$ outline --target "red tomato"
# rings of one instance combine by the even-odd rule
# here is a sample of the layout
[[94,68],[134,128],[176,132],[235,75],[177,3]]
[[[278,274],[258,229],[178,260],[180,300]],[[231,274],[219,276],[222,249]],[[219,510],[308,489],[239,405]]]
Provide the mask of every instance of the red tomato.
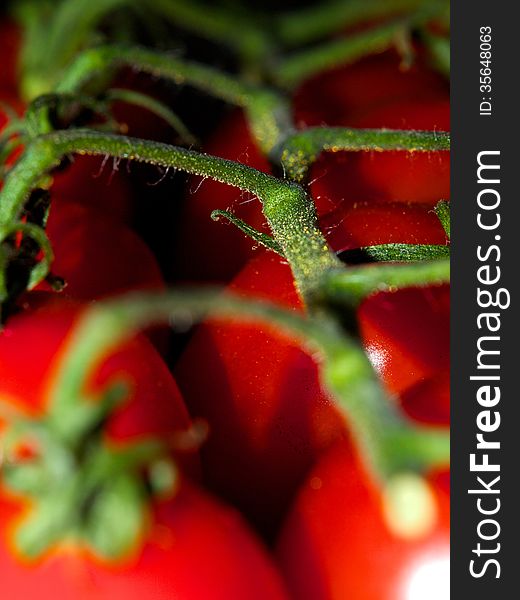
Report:
[[399,395],[407,413],[425,422],[449,424],[449,371],[450,361],[449,346],[450,299],[448,286],[435,286],[421,289],[408,288],[392,293],[383,293],[372,296],[365,300],[358,310],[360,332],[368,354],[390,393]]
[[[197,329],[176,366],[175,373],[192,415],[205,418],[210,426],[208,440],[201,449],[205,479],[209,486],[233,502],[265,531],[272,531],[283,514],[291,498],[317,453],[344,434],[343,421],[318,383],[317,368],[310,356],[301,350],[297,343],[271,329],[237,323],[209,321]],[[275,300],[281,304],[301,310],[288,266],[274,254],[262,251],[244,268],[231,285],[231,289],[253,296]]]
[[[143,546],[117,563],[106,564],[78,543],[55,548],[35,565],[26,565],[13,549],[12,528],[25,509],[25,502],[0,492],[0,570],[2,574],[2,590],[16,597],[31,597],[37,594],[43,598],[106,600],[110,598],[170,598],[174,595],[187,600],[237,598],[286,598],[278,576],[262,549],[252,537],[235,513],[217,504],[184,481],[175,496],[154,506]],[[163,362],[144,338],[138,337],[117,350],[102,362],[89,382],[89,389],[96,389],[118,377],[132,384],[132,391],[127,403],[117,410],[107,423],[106,435],[112,444],[126,444],[151,436],[170,437],[189,427],[189,419],[177,387]],[[58,363],[66,347],[69,333],[79,313],[76,305],[61,301],[12,317],[0,337],[0,375],[2,399],[35,416],[45,409]],[[192,470],[194,457],[188,455],[182,462]]]
[[401,403],[406,413],[416,420],[424,423],[448,425],[450,421],[450,376],[449,365],[446,365],[443,369],[433,375],[419,381],[404,391],[401,395]]
[[55,207],[51,206],[47,227],[47,232],[55,253],[55,259],[52,269],[55,274],[64,278],[67,284],[64,294],[75,299],[90,300],[134,289],[162,289],[164,285],[161,273],[153,255],[146,245],[133,231],[99,212],[74,203],[58,202]]
[[406,538],[393,531],[384,513],[384,501],[379,486],[370,478],[346,444],[340,444],[334,448],[317,464],[302,489],[282,531],[277,550],[281,567],[294,600],[414,600],[418,598],[444,598],[449,596],[449,491],[447,485],[447,473],[438,474],[430,479],[433,498],[431,514],[419,526],[414,537]]
[[52,204],[56,212],[64,204],[78,204],[90,209],[95,209],[101,215],[105,215],[121,223],[127,223],[131,221],[132,213],[132,194],[128,180],[129,176],[124,166],[116,169],[117,163],[111,158],[106,159],[94,156],[75,156],[72,163],[64,168],[53,173],[53,181],[50,192]]
[[391,50],[380,54],[365,57],[351,65],[336,68],[317,75],[304,82],[294,94],[294,118],[298,127],[319,126],[323,125],[352,127],[367,113],[382,105],[413,101],[419,104],[446,100],[449,90],[449,85],[441,75],[429,69],[420,52],[414,64],[408,70],[402,67],[400,58],[396,51]]
[[[241,598],[245,600],[270,598],[283,600],[286,596],[277,573],[264,551],[251,535],[236,513],[214,502],[183,480],[173,497],[154,504],[142,546],[115,563],[108,563],[95,556],[78,541],[55,547],[36,564],[25,564],[13,549],[12,538],[13,528],[26,507],[25,501],[0,492],[0,567],[3,591],[17,597],[32,597],[37,593],[44,598],[107,600],[111,598],[177,598],[189,600]],[[189,425],[189,421],[176,386],[165,366],[147,342],[140,336],[116,351],[97,368],[88,386],[94,389],[115,378],[122,378],[133,383],[131,398],[108,420],[106,434],[112,443],[129,443],[150,435],[170,436]],[[59,302],[13,317],[0,337],[0,377],[3,399],[36,416],[46,407],[57,364],[65,350],[69,333],[79,311],[75,305]]]
[[174,497],[156,504],[141,548],[133,555],[114,564],[103,562],[78,544],[70,543],[55,550],[35,565],[24,565],[12,550],[9,529],[20,510],[19,505],[0,498],[0,570],[2,574],[2,591],[10,597],[70,600],[152,600],[231,600],[283,600],[287,598],[280,577],[265,551],[248,530],[237,513],[219,504],[186,482],[182,482]]

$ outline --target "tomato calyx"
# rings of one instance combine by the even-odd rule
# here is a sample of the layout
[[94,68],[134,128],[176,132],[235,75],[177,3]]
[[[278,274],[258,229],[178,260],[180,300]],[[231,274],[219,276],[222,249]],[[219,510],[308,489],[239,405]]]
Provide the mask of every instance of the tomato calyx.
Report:
[[127,396],[126,386],[115,384],[106,389],[99,400],[74,403],[70,410],[53,415],[52,407],[46,415],[34,417],[19,413],[6,415],[8,423],[4,436],[3,484],[9,493],[22,500],[26,508],[13,530],[13,544],[23,560],[33,561],[50,551],[70,542],[88,549],[101,559],[108,562],[125,560],[139,549],[149,518],[149,499],[154,496],[172,493],[176,487],[177,475],[172,461],[165,458],[168,450],[166,441],[148,437],[131,443],[116,443],[105,437],[104,425],[112,413]]

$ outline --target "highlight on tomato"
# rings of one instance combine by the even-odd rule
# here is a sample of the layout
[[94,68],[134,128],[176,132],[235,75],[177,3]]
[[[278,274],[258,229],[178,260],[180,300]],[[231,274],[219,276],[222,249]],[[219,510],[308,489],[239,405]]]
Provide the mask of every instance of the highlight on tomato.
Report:
[[[303,485],[278,539],[277,555],[292,597],[298,600],[339,600],[347,597],[356,600],[414,600],[418,598],[440,598],[449,596],[449,473],[445,471],[432,472],[425,490],[413,480],[390,483],[386,493],[363,467],[358,456],[348,444],[340,443],[319,461]],[[427,496],[426,510],[415,511],[414,498],[423,495]],[[403,490],[399,504],[392,503],[392,494],[402,484]],[[405,518],[396,520],[400,510],[407,512]]]

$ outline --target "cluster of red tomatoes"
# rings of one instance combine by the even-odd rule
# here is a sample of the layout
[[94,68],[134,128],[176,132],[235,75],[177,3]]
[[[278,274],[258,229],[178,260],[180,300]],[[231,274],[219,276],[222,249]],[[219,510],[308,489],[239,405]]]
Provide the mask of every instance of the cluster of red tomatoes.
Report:
[[[117,447],[149,438],[184,440],[197,421],[207,424],[207,438],[197,447],[172,443],[172,458],[182,471],[173,492],[149,499],[149,517],[139,545],[112,562],[96,555],[80,535],[69,532],[34,561],[20,554],[13,542],[20,521],[30,508],[30,500],[0,487],[0,588],[11,598],[241,600],[265,599],[326,600],[419,600],[443,597],[449,549],[448,472],[435,472],[428,475],[437,505],[432,523],[416,535],[405,539],[390,527],[380,487],[364,469],[349,438],[348,426],[319,382],[315,361],[293,340],[267,328],[210,319],[193,330],[175,364],[167,368],[162,336],[140,336],[113,351],[96,369],[87,385],[96,390],[118,375],[130,383],[130,394],[104,424],[103,443]],[[124,168],[114,171],[112,161],[80,157],[53,174],[47,232],[56,254],[53,271],[68,283],[61,294],[44,287],[22,297],[0,335],[0,401],[35,419],[46,412],[53,381],[71,333],[86,304],[133,289],[164,289],[165,283],[155,256],[131,226],[132,195]],[[449,154],[400,152],[324,153],[310,170],[310,190],[317,207],[320,227],[336,253],[385,243],[446,244],[445,232],[432,209],[440,199],[449,199]],[[415,421],[445,427],[449,419],[449,289],[440,286],[378,294],[365,300],[357,314],[359,336],[392,399]],[[444,78],[429,69],[419,50],[414,66],[402,70],[397,52],[388,51],[309,79],[293,96],[295,126],[325,125],[370,128],[447,130],[449,126],[449,90]],[[252,248],[252,242],[231,226],[211,221],[213,209],[228,209],[257,229],[267,231],[259,202],[221,183],[190,180],[170,251],[176,281],[223,282],[237,293],[271,300],[302,311],[288,265],[274,253]],[[231,112],[204,145],[204,151],[270,172],[272,167],[255,145],[242,112]],[[2,24],[2,55],[8,66],[0,82],[1,100],[20,109],[15,76],[16,33],[10,25]],[[38,460],[38,446],[26,454],[18,460]]]

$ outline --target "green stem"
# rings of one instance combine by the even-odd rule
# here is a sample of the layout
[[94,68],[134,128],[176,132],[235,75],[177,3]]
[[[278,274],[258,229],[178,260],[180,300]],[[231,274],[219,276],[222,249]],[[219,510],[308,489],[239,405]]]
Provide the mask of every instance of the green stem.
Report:
[[406,287],[421,287],[448,283],[450,278],[450,261],[445,259],[428,262],[423,262],[411,264],[378,264],[359,267],[352,267],[348,269],[330,273],[323,283],[323,296],[330,301],[337,302],[356,308],[364,298],[374,293],[386,291],[394,291]]
[[20,8],[15,7],[18,17],[24,26],[25,36],[21,57],[22,73],[22,96],[29,101],[38,96],[51,91],[65,66],[91,37],[97,25],[106,15],[120,7],[132,2],[132,0],[63,0],[50,5],[43,3],[39,6],[34,3],[24,5]]
[[381,19],[415,10],[432,0],[335,0],[330,2],[324,2],[302,9],[283,14],[276,19],[276,27],[279,38],[287,45],[294,46],[314,41],[354,25],[373,20]]
[[433,67],[437,69],[443,75],[448,78],[450,77],[450,43],[449,39],[436,35],[424,32],[422,38],[430,54]]
[[405,27],[410,27],[410,21],[401,20],[390,24],[386,24],[363,32],[325,42],[321,46],[302,51],[284,59],[275,66],[273,73],[274,79],[282,86],[286,88],[293,88],[312,76],[323,71],[352,63],[365,56],[382,52],[393,46],[397,35]]
[[449,258],[450,254],[450,247],[446,245],[425,245],[401,244],[396,243],[361,248],[372,260],[381,261],[426,261]]
[[4,240],[11,223],[17,220],[24,204],[30,193],[38,184],[43,174],[58,166],[63,156],[73,153],[100,155],[105,155],[178,169],[228,184],[250,192],[261,200],[264,213],[275,239],[281,247],[292,269],[296,284],[304,300],[312,304],[313,295],[319,287],[322,277],[329,269],[338,267],[341,263],[330,250],[318,226],[315,207],[303,188],[296,184],[279,179],[236,162],[165,144],[94,131],[77,129],[55,132],[35,139],[26,149],[25,153],[7,176],[4,187],[0,192],[0,241]]
[[295,181],[304,182],[311,165],[317,158],[321,152],[356,151],[373,151],[396,150],[415,152],[446,151],[450,149],[450,134],[446,132],[376,129],[357,129],[330,127],[313,127],[295,133],[290,136],[276,149],[286,173]]
[[[318,318],[307,317],[265,302],[249,300],[208,290],[171,291],[163,294],[136,293],[94,305],[87,309],[68,339],[68,349],[56,377],[51,399],[51,411],[57,424],[61,415],[76,401],[94,369],[105,356],[140,329],[151,325],[179,320],[192,323],[206,316],[209,310],[213,316],[265,323],[299,338],[310,352],[321,351],[323,358],[320,367],[324,382],[333,393],[371,469],[384,481],[404,469],[415,468],[419,470],[446,463],[449,455],[448,439],[446,432],[434,433],[429,429],[425,430],[426,449],[411,456],[396,452],[391,446],[399,439],[403,448],[412,438],[418,448],[423,429],[414,426],[403,418],[394,404],[388,401],[372,368],[361,347],[330,320],[322,315]],[[431,452],[433,438],[436,442],[436,453]]]
[[211,218],[217,222],[220,218],[224,218],[234,225],[254,241],[271,250],[283,256],[283,252],[279,244],[269,235],[262,232],[258,231],[245,222],[228,211],[218,209],[211,212]]
[[371,367],[363,353],[354,354],[355,343],[352,341],[352,352],[343,344],[325,351],[325,356],[321,370],[321,375],[326,388],[330,390],[342,413],[346,416],[352,435],[363,457],[376,477],[384,483],[399,475],[408,471],[423,471],[433,467],[446,466],[449,462],[449,436],[447,432],[424,427],[418,427],[405,420],[385,397]]
[[178,133],[184,143],[196,146],[199,142],[196,138],[189,130],[179,116],[163,103],[145,94],[127,89],[111,88],[106,95],[107,102],[111,103],[118,101],[141,107],[156,115],[165,121],[172,129]]
[[263,151],[269,153],[282,137],[292,130],[289,102],[278,93],[240,81],[225,73],[204,65],[179,59],[172,55],[139,47],[110,45],[97,47],[86,51],[79,55],[66,72],[57,87],[58,93],[76,93],[92,80],[112,69],[125,66],[169,80],[179,85],[186,84],[209,93],[222,100],[245,109],[253,133]]

